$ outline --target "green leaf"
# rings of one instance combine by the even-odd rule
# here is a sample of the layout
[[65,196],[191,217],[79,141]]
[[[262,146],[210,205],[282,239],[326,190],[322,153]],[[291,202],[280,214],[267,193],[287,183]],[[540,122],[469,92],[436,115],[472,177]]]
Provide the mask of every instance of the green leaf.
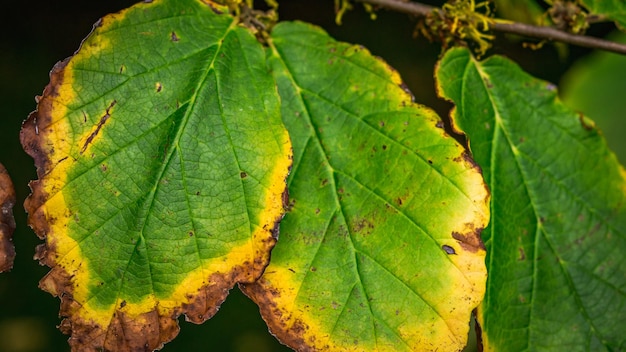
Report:
[[[576,62],[563,76],[560,86],[560,95],[566,105],[575,110],[582,112],[593,119],[605,137],[609,146],[616,154],[622,164],[626,163],[626,146],[623,136],[626,131],[626,119],[624,119],[624,111],[626,111],[626,101],[623,96],[626,91],[626,56],[603,51],[598,51]],[[617,33],[608,39],[617,42],[626,43],[626,33]]]
[[457,104],[453,114],[454,123],[467,134],[473,155],[481,167],[492,195],[490,226],[482,232],[488,254],[486,260],[489,276],[484,300],[478,310],[485,350],[530,351],[613,351],[626,349],[625,325],[626,307],[626,206],[626,174],[591,121],[569,110],[558,100],[555,86],[530,76],[509,60],[496,56],[481,62],[474,59],[466,49],[456,48],[447,52],[440,62],[437,74],[441,95]]
[[26,203],[31,226],[46,241],[36,255],[52,269],[40,283],[42,288],[61,298],[62,331],[73,334],[69,342],[76,350],[153,350],[174,337],[178,331],[177,317],[184,313],[189,321],[200,323],[214,315],[234,283],[255,281],[267,264],[275,239],[275,229],[284,212],[282,202],[290,160],[290,141],[280,118],[279,96],[273,78],[267,72],[263,48],[253,35],[230,16],[216,14],[224,9],[195,0],[143,2],[118,14],[108,16],[98,22],[75,56],[55,66],[37,109],[24,124],[21,143],[36,162],[39,180],[32,183],[33,193]]
[[479,235],[488,220],[487,204],[488,195],[478,168],[457,143],[443,131],[441,121],[431,110],[413,103],[397,73],[362,47],[336,42],[320,29],[301,23],[280,23],[272,32],[268,60],[279,86],[283,118],[294,143],[294,165],[289,180],[290,210],[281,224],[281,238],[272,253],[272,260],[261,279],[254,284],[244,286],[244,291],[257,303],[272,332],[284,343],[297,350],[370,350],[389,351],[412,350],[460,350],[466,343],[470,314],[482,298],[485,283],[484,250]]
[[626,30],[626,2],[622,0],[581,0],[582,3],[592,14],[605,16],[610,19],[616,22],[616,23],[621,30]]
[[15,191],[12,182],[8,173],[4,166],[0,163],[0,273],[10,270],[13,266],[13,262],[15,257],[15,250],[12,241],[12,236],[16,226],[12,211],[13,207],[15,204]]

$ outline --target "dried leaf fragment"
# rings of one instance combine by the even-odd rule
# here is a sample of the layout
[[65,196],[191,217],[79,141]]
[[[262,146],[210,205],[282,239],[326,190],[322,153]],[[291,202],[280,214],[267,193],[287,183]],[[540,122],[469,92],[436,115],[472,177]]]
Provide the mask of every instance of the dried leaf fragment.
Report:
[[15,255],[15,250],[11,240],[15,227],[15,223],[12,210],[16,200],[14,188],[11,180],[5,167],[0,163],[0,272],[8,271],[12,268]]

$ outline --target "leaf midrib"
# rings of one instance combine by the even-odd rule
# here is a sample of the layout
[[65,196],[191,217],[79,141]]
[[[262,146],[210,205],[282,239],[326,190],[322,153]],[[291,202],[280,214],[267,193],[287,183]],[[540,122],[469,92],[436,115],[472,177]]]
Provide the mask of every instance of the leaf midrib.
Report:
[[[146,209],[144,213],[149,215],[154,205],[154,199],[162,178],[173,156],[178,149],[179,141],[192,114],[193,108],[198,98],[198,93],[201,92],[211,72],[214,72],[214,63],[219,54],[224,39],[235,27],[234,20],[229,27],[225,30],[221,40],[216,43],[218,47],[213,57],[209,60],[203,74],[199,79],[194,93],[189,101],[189,106],[181,120],[174,137],[159,170],[155,175],[152,189],[143,202],[142,209]],[[144,233],[147,218],[137,218],[138,223],[142,223],[139,232],[142,241],[137,240],[136,245],[124,271],[120,280],[119,288],[116,295],[115,302],[119,299],[123,290],[125,278],[128,271],[128,267],[137,253],[137,249],[140,243],[144,241],[146,255],[148,262],[149,275],[152,288],[152,294],[154,294],[155,290],[152,272],[152,264],[149,259],[149,252],[146,237]],[[115,319],[112,315],[111,319]],[[205,267],[202,267],[203,272]]]
[[[290,82],[295,89],[299,100],[299,105],[303,107],[306,111],[305,115],[311,127],[309,129],[310,133],[307,137],[307,146],[311,139],[315,140],[316,149],[323,155],[324,164],[328,166],[327,169],[332,176],[329,182],[334,190],[333,197],[336,203],[336,207],[332,214],[340,213],[342,220],[350,236],[351,253],[356,270],[356,275],[360,289],[364,297],[368,297],[365,287],[362,281],[356,256],[357,252],[361,253],[372,259],[375,263],[386,271],[391,273],[386,267],[355,247],[352,233],[347,225],[346,218],[338,196],[336,177],[337,174],[341,174],[351,179],[385,202],[391,204],[393,203],[385,201],[384,198],[362,184],[352,177],[332,166],[319,136],[310,115],[309,110],[303,99],[302,93],[306,92],[321,99],[327,100],[317,94],[301,87],[291,73],[292,72],[278,49],[272,42],[271,46],[273,55],[283,66]],[[437,244],[437,241],[420,226],[403,212],[396,208],[396,210],[425,234],[429,238]],[[424,303],[440,317],[442,315],[437,311],[425,300],[420,295],[416,294]],[[396,141],[379,131],[380,135],[406,149],[410,149]],[[365,300],[369,310],[372,314],[372,321],[381,319],[376,317],[368,300]],[[372,324],[372,329],[376,344],[378,344],[376,325]],[[300,285],[293,302],[297,301],[300,295],[302,285]],[[415,293],[416,292],[396,276],[391,274],[405,286]],[[322,242],[321,240],[313,257],[312,262],[317,256]],[[337,318],[331,331],[334,331],[341,315],[341,312]],[[460,270],[447,255],[446,258],[456,269]],[[452,331],[447,320],[442,318],[450,331]],[[360,122],[373,129],[372,126],[359,119]],[[307,270],[303,279],[303,282],[309,274]],[[299,163],[293,167],[295,171],[299,167]],[[332,105],[338,107],[344,111],[344,109],[337,104]],[[350,116],[355,117],[351,112],[346,111]],[[457,185],[448,180],[450,182],[458,189]],[[420,155],[419,159],[426,162]],[[465,193],[461,191],[464,196],[468,197]],[[400,340],[407,344],[407,342],[402,339]],[[327,232],[326,230],[323,235],[326,236]],[[441,172],[435,169],[440,175]],[[298,161],[302,163],[302,158]],[[345,303],[341,306],[345,308]]]

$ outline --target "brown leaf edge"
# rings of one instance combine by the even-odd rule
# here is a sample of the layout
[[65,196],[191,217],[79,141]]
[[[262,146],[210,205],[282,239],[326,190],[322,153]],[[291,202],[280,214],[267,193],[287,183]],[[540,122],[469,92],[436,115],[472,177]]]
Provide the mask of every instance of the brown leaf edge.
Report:
[[16,254],[14,246],[12,242],[12,236],[16,226],[12,211],[16,201],[16,197],[14,187],[9,175],[4,166],[0,163],[0,273],[12,270],[14,259]]
[[83,307],[73,299],[74,283],[73,274],[56,263],[56,250],[54,242],[47,239],[51,225],[57,220],[47,217],[42,207],[50,196],[43,189],[42,180],[61,160],[51,160],[52,149],[46,137],[54,131],[51,125],[53,104],[59,96],[59,88],[63,83],[64,71],[71,57],[54,65],[50,73],[50,82],[45,88],[42,96],[37,98],[38,102],[37,109],[29,115],[22,125],[20,136],[22,147],[34,160],[37,171],[38,180],[30,181],[31,194],[23,204],[28,214],[28,223],[40,239],[46,241],[37,247],[35,258],[52,269],[39,281],[39,288],[61,299],[61,305],[59,315],[64,318],[58,328],[64,333],[70,335],[69,343],[73,351],[150,351],[160,349],[168,342],[175,338],[179,332],[178,317],[184,314],[187,321],[200,324],[214,316],[236,283],[251,283],[259,278],[269,263],[271,250],[274,246],[278,237],[279,224],[283,217],[287,196],[286,182],[282,199],[283,211],[274,218],[273,226],[266,225],[263,230],[267,235],[255,249],[255,258],[253,262],[247,261],[227,273],[217,273],[206,279],[208,283],[193,294],[187,294],[188,302],[172,309],[165,314],[160,313],[158,307],[138,317],[129,317],[122,312],[123,304],[115,311],[108,327],[102,327],[87,319],[80,318],[76,313]]
[[[251,284],[240,283],[239,287],[243,293],[259,306],[260,313],[269,328],[269,332],[282,344],[291,348],[296,348],[301,352],[311,352],[316,351],[316,339],[314,335],[307,338],[306,333],[310,328],[305,322],[298,318],[294,318],[289,311],[279,306],[276,302],[281,295],[280,291],[271,286],[262,276],[255,282]],[[325,345],[320,350],[328,350],[331,346]]]

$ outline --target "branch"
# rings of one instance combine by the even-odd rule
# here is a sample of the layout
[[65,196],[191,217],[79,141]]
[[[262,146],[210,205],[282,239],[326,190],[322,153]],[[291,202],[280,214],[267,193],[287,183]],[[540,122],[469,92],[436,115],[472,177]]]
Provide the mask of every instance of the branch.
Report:
[[[496,20],[495,22],[490,24],[490,29],[497,31],[553,41],[554,40],[562,42],[595,49],[599,49],[626,55],[626,45],[594,37],[573,34],[550,27]],[[430,14],[434,10],[441,11],[441,9],[432,6],[419,3],[399,0],[354,0],[356,1],[375,5],[392,10],[421,17],[425,17]]]

